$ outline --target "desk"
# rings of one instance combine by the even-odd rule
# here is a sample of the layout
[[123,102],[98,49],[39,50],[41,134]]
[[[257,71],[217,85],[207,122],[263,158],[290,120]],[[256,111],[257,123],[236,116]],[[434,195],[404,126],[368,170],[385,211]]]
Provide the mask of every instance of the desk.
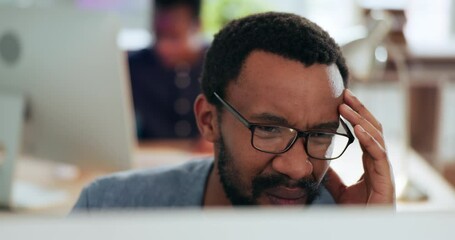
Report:
[[[17,179],[21,181],[25,180],[38,184],[47,189],[63,189],[66,194],[66,199],[54,205],[43,208],[18,210],[18,212],[35,213],[50,215],[66,215],[69,211],[77,199],[82,187],[90,182],[95,178],[101,175],[108,174],[108,172],[102,172],[80,173],[73,179],[58,179],[58,171],[65,171],[54,164],[47,162],[40,162],[29,159],[24,159],[18,163]],[[409,174],[409,180],[416,186],[428,195],[428,200],[421,202],[404,202],[398,201],[397,206],[397,210],[401,212],[412,211],[440,211],[455,210],[455,193],[451,186],[416,153],[412,151],[408,154],[407,171]],[[135,156],[135,168],[150,167],[154,167],[165,164],[180,163],[205,154],[196,154],[190,151],[192,145],[187,142],[158,142],[143,144],[137,148]],[[346,183],[353,183],[359,178],[363,170],[360,161],[361,152],[356,142],[352,148],[351,146],[342,158],[331,163],[334,168],[340,175]],[[389,142],[389,153],[392,164],[396,170],[404,169],[399,160],[403,158],[404,154],[399,144]],[[399,187],[399,182],[397,178],[397,190]]]
[[0,233],[3,239],[27,240],[32,239],[63,239],[67,240],[96,239],[122,240],[127,239],[195,239],[199,240],[228,239],[308,239],[342,239],[359,240],[410,239],[414,240],[441,239],[453,239],[453,225],[455,218],[455,213],[395,214],[383,209],[367,209],[333,208],[326,207],[322,209],[310,209],[306,211],[299,209],[275,209],[277,208],[232,210],[226,209],[215,209],[204,211],[172,210],[122,214],[73,218],[65,219],[21,218],[17,217],[6,219],[0,226]]

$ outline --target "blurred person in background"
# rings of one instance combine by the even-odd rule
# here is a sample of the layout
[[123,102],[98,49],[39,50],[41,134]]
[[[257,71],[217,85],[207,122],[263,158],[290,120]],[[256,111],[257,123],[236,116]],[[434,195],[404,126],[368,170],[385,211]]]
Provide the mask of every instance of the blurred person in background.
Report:
[[[392,171],[383,139],[381,124],[347,88],[349,73],[339,46],[323,29],[307,19],[293,14],[269,12],[258,14],[232,21],[217,34],[206,56],[202,79],[202,93],[196,98],[194,109],[200,133],[206,141],[214,142],[214,156],[205,159],[190,161],[181,165],[140,170],[112,175],[99,179],[84,189],[73,211],[101,210],[125,208],[170,207],[207,207],[256,205],[293,206],[328,204],[395,205],[395,191]],[[344,184],[338,175],[330,166],[331,161],[337,161],[356,137],[363,152],[362,158],[356,160],[363,165],[364,173],[357,183],[349,186]],[[354,126],[352,132],[347,124]]]
[[155,41],[153,46],[129,54],[129,64],[137,128],[137,135],[140,140],[198,138],[199,134],[193,112],[193,103],[196,97],[200,92],[199,79],[202,67],[203,59],[206,48],[202,40],[201,34],[200,11],[201,0],[154,0],[154,11],[152,15],[152,23]]

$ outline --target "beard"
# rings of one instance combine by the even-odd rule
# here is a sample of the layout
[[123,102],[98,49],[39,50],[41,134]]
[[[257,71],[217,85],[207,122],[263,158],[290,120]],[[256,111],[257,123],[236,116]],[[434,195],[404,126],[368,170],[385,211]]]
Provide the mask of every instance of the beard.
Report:
[[[311,204],[320,194],[319,182],[311,178],[303,178],[296,181],[291,179],[285,175],[277,173],[276,174],[258,175],[253,178],[251,182],[251,189],[246,189],[247,184],[240,179],[240,171],[235,167],[233,158],[228,148],[227,149],[222,136],[220,138],[216,143],[218,150],[219,148],[217,169],[219,173],[220,181],[228,198],[234,206],[249,206],[258,205],[258,198],[263,194],[266,189],[282,186],[287,187],[297,187],[303,189],[307,195],[306,204]],[[325,176],[322,180],[325,181]]]

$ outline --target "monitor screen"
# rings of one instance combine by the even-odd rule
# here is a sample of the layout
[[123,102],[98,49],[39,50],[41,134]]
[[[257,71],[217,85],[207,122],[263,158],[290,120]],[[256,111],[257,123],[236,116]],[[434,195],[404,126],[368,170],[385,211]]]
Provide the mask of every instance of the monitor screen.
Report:
[[24,133],[22,143],[23,153],[37,158],[73,164],[82,168],[119,170],[131,167],[132,151],[135,145],[133,113],[125,53],[120,50],[117,44],[117,37],[119,26],[117,19],[109,13],[55,8],[0,8],[0,53],[0,90],[21,93],[25,99]]

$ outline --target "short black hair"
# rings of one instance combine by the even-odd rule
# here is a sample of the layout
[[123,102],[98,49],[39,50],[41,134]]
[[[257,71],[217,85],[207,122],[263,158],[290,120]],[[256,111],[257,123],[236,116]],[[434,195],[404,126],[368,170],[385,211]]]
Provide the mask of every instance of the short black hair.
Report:
[[213,43],[207,52],[201,79],[201,83],[202,91],[210,103],[220,107],[219,103],[214,96],[212,92],[216,92],[222,97],[224,97],[226,87],[230,81],[235,81],[240,73],[242,67],[245,60],[252,51],[256,50],[260,50],[279,55],[288,59],[299,61],[306,66],[310,66],[316,63],[329,65],[335,63],[340,71],[345,87],[347,87],[349,75],[347,67],[340,48],[329,34],[317,25],[306,18],[294,14],[286,13],[269,12],[252,15],[232,21],[225,26],[220,32],[216,34]]
[[162,9],[168,9],[179,6],[186,6],[190,7],[192,14],[194,19],[198,20],[200,16],[201,6],[201,0],[155,0],[155,10]]

